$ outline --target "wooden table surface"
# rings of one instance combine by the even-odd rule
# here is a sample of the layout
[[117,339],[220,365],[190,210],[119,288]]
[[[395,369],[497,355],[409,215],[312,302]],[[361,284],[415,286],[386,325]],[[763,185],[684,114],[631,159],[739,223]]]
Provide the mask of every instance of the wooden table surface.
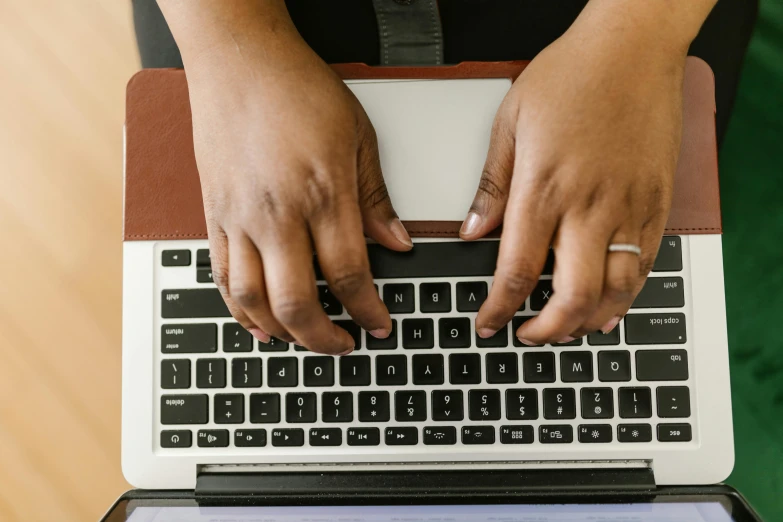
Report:
[[129,487],[122,477],[120,463],[122,122],[124,117],[124,91],[127,80],[139,66],[133,37],[130,0],[0,0],[0,521],[97,521],[118,495]]

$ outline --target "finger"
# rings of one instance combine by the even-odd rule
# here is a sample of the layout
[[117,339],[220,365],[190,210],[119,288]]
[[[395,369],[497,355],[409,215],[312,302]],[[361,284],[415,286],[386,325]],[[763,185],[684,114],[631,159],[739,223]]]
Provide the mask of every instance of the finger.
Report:
[[488,296],[478,313],[476,320],[476,329],[479,336],[484,338],[492,336],[498,330],[508,323],[535,286],[544,266],[557,222],[557,214],[530,190],[526,190],[523,182],[512,187],[512,197],[506,212],[504,228],[502,233],[494,280]]
[[555,245],[555,254],[556,264],[553,277],[553,295],[538,316],[525,323],[517,332],[518,337],[526,344],[539,344],[557,342],[567,342],[571,340],[570,333],[576,331],[595,310],[600,302],[603,286],[608,241],[611,234],[610,229],[602,234],[600,223],[587,219],[580,215],[573,214],[566,217],[559,228]]
[[292,343],[294,339],[273,316],[267,297],[264,278],[262,261],[259,253],[252,241],[245,233],[241,232],[232,236],[228,242],[229,254],[229,289],[232,300],[250,320],[264,332],[268,332],[262,342],[269,343],[269,334]]
[[382,174],[378,150],[377,137],[368,119],[365,125],[361,126],[359,151],[357,161],[358,196],[364,230],[368,236],[387,248],[397,251],[408,251],[414,246],[407,231],[395,212]]
[[375,337],[386,338],[390,334],[392,325],[389,313],[374,286],[368,258],[366,244],[362,231],[362,223],[357,202],[350,195],[351,191],[342,191],[334,203],[330,204],[316,219],[311,219],[310,226],[320,267],[331,291],[344,307],[356,323]]
[[[579,337],[597,331],[608,333],[615,328],[630,307],[636,295],[636,290],[640,282],[640,256],[634,253],[619,251],[615,252],[607,252],[604,282],[601,300],[596,310],[577,331],[572,333],[570,337]],[[623,244],[640,245],[640,227],[629,222],[625,222],[621,228],[610,239],[609,244]]]
[[479,183],[477,191],[467,216],[460,230],[460,238],[467,240],[478,239],[495,229],[501,224],[506,208],[514,165],[514,150],[515,146],[514,133],[515,119],[503,103],[500,108],[493,124],[488,153]]
[[228,240],[224,231],[216,226],[209,226],[208,232],[211,267],[213,281],[220,292],[229,311],[236,321],[258,339],[263,342],[268,342],[269,335],[255,324],[231,298],[229,280],[230,275],[228,255]]
[[296,343],[319,353],[338,355],[348,353],[354,348],[354,342],[350,334],[332,323],[325,313],[318,299],[312,258],[313,254],[306,223],[303,217],[289,214],[288,217],[277,217],[278,223],[271,223],[263,229],[263,236],[253,240],[260,249],[263,260],[267,293],[272,312],[275,318],[294,338]]

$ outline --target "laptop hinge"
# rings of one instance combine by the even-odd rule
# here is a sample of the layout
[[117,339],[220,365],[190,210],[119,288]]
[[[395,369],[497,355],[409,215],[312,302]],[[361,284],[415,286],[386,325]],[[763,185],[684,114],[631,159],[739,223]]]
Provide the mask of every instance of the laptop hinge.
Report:
[[199,470],[195,492],[200,497],[240,496],[244,495],[287,498],[298,497],[404,497],[435,496],[439,497],[510,496],[527,493],[540,494],[581,492],[648,491],[656,488],[653,471],[649,465],[629,466],[612,466],[609,461],[599,466],[579,466],[568,468],[553,466],[535,466],[506,469],[471,468],[459,469],[408,466],[407,468],[375,469],[347,466],[342,470],[334,466],[319,470],[270,466],[268,470],[263,466],[205,466]]

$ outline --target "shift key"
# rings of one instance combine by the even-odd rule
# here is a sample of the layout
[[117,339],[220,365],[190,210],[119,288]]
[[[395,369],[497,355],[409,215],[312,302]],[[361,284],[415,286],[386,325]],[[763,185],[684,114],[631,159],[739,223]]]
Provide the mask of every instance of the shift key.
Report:
[[186,395],[163,395],[161,398],[161,423],[165,425],[192,424],[207,424],[209,415],[208,408],[208,395],[204,394],[195,395],[190,394]]
[[230,317],[231,315],[218,289],[214,288],[206,288],[202,289],[162,290],[162,297],[161,312],[163,318],[197,318]]
[[630,345],[682,344],[687,341],[685,315],[681,313],[655,313],[653,314],[626,314],[625,321],[626,343]]

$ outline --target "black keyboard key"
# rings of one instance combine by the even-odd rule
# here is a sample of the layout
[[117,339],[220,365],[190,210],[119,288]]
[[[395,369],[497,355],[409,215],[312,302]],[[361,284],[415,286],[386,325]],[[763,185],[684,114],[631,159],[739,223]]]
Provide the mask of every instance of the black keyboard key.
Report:
[[396,349],[398,345],[397,340],[397,320],[392,318],[392,330],[388,337],[384,339],[379,339],[368,334],[366,337],[367,348],[371,350],[383,350]]
[[612,426],[607,424],[591,424],[589,425],[580,425],[578,428],[578,434],[579,442],[584,443],[608,443],[613,441]]
[[582,388],[581,393],[581,417],[587,419],[607,419],[612,418],[614,414],[613,399],[613,390],[610,388]]
[[541,311],[551,298],[553,294],[552,281],[550,280],[540,280],[537,284],[530,296],[531,302],[531,309],[534,311]]
[[580,346],[584,343],[583,342],[582,338],[577,338],[570,341],[561,343],[552,343],[553,346]]
[[526,425],[521,425],[517,426],[502,426],[500,429],[500,440],[502,444],[530,444],[534,442],[534,430],[532,426]]
[[518,359],[517,354],[513,352],[507,353],[491,353],[487,354],[485,359],[486,363],[486,375],[487,383],[494,384],[503,383],[501,384],[516,383],[519,381],[518,367]]
[[642,289],[630,308],[675,308],[684,306],[684,286],[682,277],[648,277]]
[[225,323],[223,326],[223,352],[249,352],[253,351],[253,339],[251,334],[240,325],[237,323]]
[[454,445],[457,441],[456,428],[452,426],[435,426],[433,427],[425,427],[423,430],[423,443],[426,445]]
[[411,349],[426,349],[434,347],[434,324],[432,319],[404,319],[402,322],[402,343],[404,348]]
[[395,419],[400,422],[408,422],[423,421],[427,420],[427,400],[426,391],[399,391],[395,392]]
[[550,383],[555,381],[556,374],[555,371],[555,357],[553,352],[527,352],[523,354],[523,371],[524,381],[528,383]]
[[202,283],[213,283],[213,275],[212,270],[213,269],[209,268],[197,267],[196,278],[197,282]]
[[164,389],[186,389],[190,387],[191,375],[190,376],[191,362],[187,359],[164,359],[161,363],[161,387]]
[[478,354],[466,354],[453,354],[449,355],[449,373],[450,377],[449,382],[452,384],[479,384],[481,381],[481,356]]
[[353,350],[358,350],[362,348],[362,340],[361,329],[354,321],[350,320],[335,320],[334,324],[345,330],[350,334],[354,341],[355,345]]
[[606,334],[599,331],[588,334],[587,339],[588,344],[594,346],[602,346],[619,345],[620,341],[620,328],[616,326],[613,330]]
[[462,443],[466,445],[477,445],[494,444],[495,440],[495,429],[491,426],[466,426],[462,428]]
[[267,434],[265,429],[237,429],[234,433],[234,447],[262,447],[266,446]]
[[685,418],[690,416],[690,395],[688,387],[684,386],[676,386],[672,387],[658,387],[656,391],[657,405],[657,412],[659,417],[664,418]]
[[657,424],[657,437],[660,442],[688,442],[692,440],[692,429],[690,424],[685,423]]
[[196,260],[197,266],[211,266],[211,262],[210,251],[207,249],[197,249]]
[[538,394],[536,389],[510,389],[506,391],[506,418],[510,420],[534,420],[538,418]]
[[385,443],[387,446],[408,445],[418,445],[418,429],[415,427],[389,427],[385,429]]
[[359,428],[349,428],[347,431],[347,442],[349,446],[376,446],[380,444],[380,432],[379,428],[371,427],[363,427]]
[[321,395],[322,407],[322,422],[353,422],[353,396],[351,392],[326,392]]
[[339,359],[340,371],[340,384],[343,386],[366,386],[370,384],[371,380],[370,356],[355,356],[344,356]]
[[300,447],[304,445],[304,433],[303,429],[297,428],[290,428],[286,429],[272,429],[271,440],[272,446],[279,447]]
[[232,360],[232,386],[235,388],[260,387],[262,384],[262,360],[259,358],[237,358]]
[[640,350],[636,352],[636,376],[639,381],[672,381],[687,380],[689,375],[687,352],[681,349],[676,349],[672,350]]
[[209,420],[209,411],[208,396],[204,394],[197,395],[163,395],[161,398],[161,423],[165,425],[186,424],[206,424]]
[[480,348],[507,347],[508,345],[508,325],[503,325],[495,334],[488,338],[481,338],[476,333],[476,346]]
[[414,285],[411,283],[404,283],[402,284],[386,284],[383,288],[383,300],[390,314],[413,313],[415,308]]
[[298,359],[295,357],[272,357],[267,359],[267,370],[268,368],[267,385],[270,387],[296,387],[298,384]]
[[617,426],[617,441],[624,443],[651,442],[652,438],[652,427],[648,424],[622,424]]
[[663,236],[661,244],[652,270],[653,272],[672,271],[682,271],[682,257],[681,238],[677,236]]
[[499,390],[469,390],[469,417],[472,420],[485,421],[499,420],[501,417],[501,399]]
[[228,447],[229,443],[229,431],[224,429],[212,429],[208,430],[199,430],[197,437],[197,445],[200,447],[207,447],[211,448],[220,447]]
[[618,389],[618,407],[620,418],[648,418],[652,416],[652,405],[651,392],[650,388],[644,387],[626,387]]
[[470,242],[456,241],[417,243],[415,248],[407,252],[394,252],[378,244],[367,245],[368,255],[373,276],[377,279],[471,277],[492,276],[495,269],[499,245],[499,240]]
[[426,313],[442,313],[451,311],[451,292],[450,283],[423,283],[419,285],[420,305],[420,311]]
[[303,376],[304,386],[308,387],[323,386],[333,386],[335,381],[334,374],[334,357],[326,356],[309,356],[303,358]]
[[488,295],[487,282],[458,282],[456,285],[456,307],[459,312],[474,312],[478,311]]
[[343,306],[332,293],[326,285],[317,285],[319,299],[326,315],[339,315],[343,313]]
[[196,386],[199,388],[224,388],[226,385],[226,359],[199,359],[196,363]]
[[463,392],[459,390],[433,390],[431,393],[432,407],[432,419],[435,421],[462,421],[464,416]]
[[439,354],[417,354],[413,356],[412,365],[412,379],[414,384],[421,385],[435,385],[444,383],[444,364],[443,355]]
[[160,446],[163,448],[188,448],[192,446],[192,432],[189,430],[163,430],[160,435]]
[[685,318],[683,313],[657,313],[655,314],[629,314],[625,316],[625,323],[626,343],[630,345],[671,344],[683,344],[687,341]]
[[259,394],[251,394],[249,404],[249,417],[251,423],[279,423],[281,418],[280,395],[277,393],[261,393]]
[[190,250],[164,250],[162,253],[162,266],[166,267],[185,266],[189,266],[191,262],[191,254]]
[[162,290],[161,315],[164,319],[175,318],[207,318],[230,317],[231,315],[218,289],[214,288]]
[[379,355],[375,358],[376,368],[376,384],[380,386],[401,386],[408,384],[407,365],[407,357],[404,355]]
[[543,389],[543,411],[545,419],[553,419],[557,420],[564,419],[574,419],[576,416],[576,401],[574,389],[568,388],[553,389]]
[[451,318],[442,318],[438,320],[439,330],[439,344],[441,348],[466,348],[471,346],[471,332],[470,319],[461,317],[453,317]]
[[625,382],[630,381],[631,377],[630,352],[623,350],[617,350],[615,351],[602,351],[598,352],[598,377],[601,382]]
[[[521,326],[528,321],[534,317],[532,316],[515,316],[512,320],[512,330],[513,346],[518,347],[530,347],[522,343],[518,338],[516,333]],[[544,345],[533,345],[539,347]]]
[[358,397],[358,418],[360,422],[388,422],[390,418],[390,401],[389,392],[385,391],[369,391],[365,392],[359,392]]
[[304,393],[286,393],[286,419],[288,423],[314,423],[317,419],[317,401],[315,392],[308,392]]
[[244,422],[244,396],[241,394],[216,394],[214,397],[214,422],[218,424],[240,424]]
[[167,324],[161,326],[161,351],[165,354],[200,353],[212,353],[217,351],[217,326],[214,324]]
[[539,439],[541,443],[553,444],[564,443],[573,443],[573,427],[570,425],[543,425],[539,427]]
[[259,351],[266,352],[281,352],[289,350],[289,344],[286,342],[274,337],[271,337],[269,343],[258,342]]
[[342,443],[342,430],[338,428],[312,428],[309,432],[309,445],[317,447],[328,446],[340,446]]
[[591,382],[593,379],[593,369],[592,352],[586,351],[571,351],[567,352],[561,352],[560,356],[561,378],[562,382]]

